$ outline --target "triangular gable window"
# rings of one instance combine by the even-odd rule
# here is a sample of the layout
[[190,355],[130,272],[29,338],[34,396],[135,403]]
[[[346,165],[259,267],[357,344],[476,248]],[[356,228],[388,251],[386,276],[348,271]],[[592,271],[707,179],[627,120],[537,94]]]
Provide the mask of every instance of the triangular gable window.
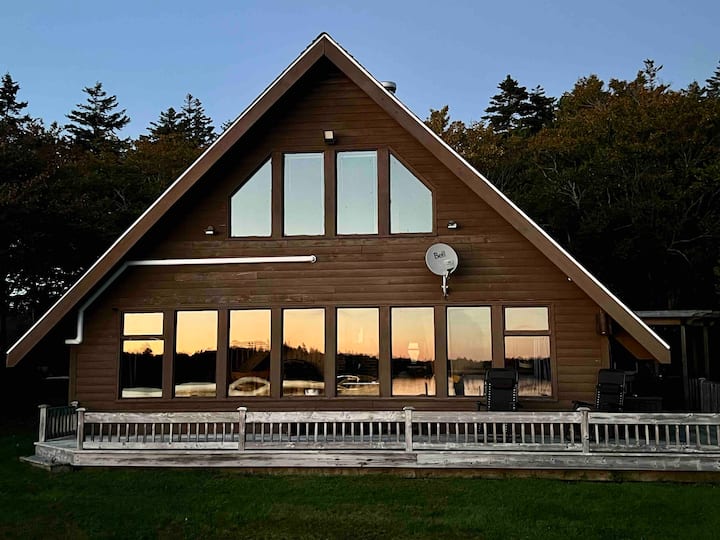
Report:
[[271,160],[269,159],[232,195],[230,204],[231,224],[230,236],[235,237],[271,237],[272,223],[272,173]]
[[390,154],[390,221],[391,233],[414,233],[433,232],[432,192],[423,183],[394,156]]

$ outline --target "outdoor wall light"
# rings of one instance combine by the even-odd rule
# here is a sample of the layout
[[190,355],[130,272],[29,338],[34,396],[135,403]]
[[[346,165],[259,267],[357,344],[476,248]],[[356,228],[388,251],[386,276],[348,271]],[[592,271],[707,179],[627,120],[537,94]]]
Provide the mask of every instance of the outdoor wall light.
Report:
[[206,236],[211,236],[215,235],[216,232],[213,226],[211,225],[207,227],[204,232]]
[[454,220],[450,220],[449,222],[448,220],[447,227],[449,229],[458,229],[458,223],[455,221]]
[[333,130],[324,130],[323,133],[323,139],[326,144],[331,145],[335,144],[336,140],[335,135]]

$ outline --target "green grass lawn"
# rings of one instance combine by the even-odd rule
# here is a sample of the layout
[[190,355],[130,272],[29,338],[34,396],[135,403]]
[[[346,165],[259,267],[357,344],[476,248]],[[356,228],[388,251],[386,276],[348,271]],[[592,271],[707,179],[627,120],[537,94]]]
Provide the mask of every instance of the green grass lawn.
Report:
[[338,476],[284,475],[248,475],[231,471],[209,470],[110,470],[88,469],[64,473],[49,473],[18,462],[18,456],[32,454],[32,434],[0,436],[0,538],[388,538],[587,538],[718,538],[720,529],[720,486],[659,483],[600,483],[534,479],[434,478],[413,479],[381,474]]

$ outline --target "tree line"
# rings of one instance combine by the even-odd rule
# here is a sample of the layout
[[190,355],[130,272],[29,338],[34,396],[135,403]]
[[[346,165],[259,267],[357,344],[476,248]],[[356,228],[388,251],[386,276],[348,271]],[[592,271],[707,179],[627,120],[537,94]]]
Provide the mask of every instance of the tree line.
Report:
[[558,99],[546,96],[540,85],[530,91],[509,75],[502,81],[480,121],[467,123],[451,119],[447,106],[431,112],[425,123],[462,155],[633,309],[720,308],[720,64],[703,85],[694,82],[677,91],[659,81],[662,67],[647,59],[635,79],[602,81],[595,75],[584,77]]
[[[425,122],[634,309],[717,308],[720,304],[720,65],[704,84],[693,83],[678,91],[658,81],[661,67],[648,60],[633,80],[611,79],[607,84],[594,75],[582,78],[558,99],[546,95],[541,85],[529,90],[508,74],[499,86],[480,120],[468,123],[451,119],[448,106],[432,111]],[[20,84],[7,73],[0,80],[0,308],[0,351],[41,315],[218,135],[200,100],[188,94],[178,109],[168,108],[137,138],[121,138],[119,133],[131,121],[115,96],[107,93],[100,82],[83,90],[87,98],[67,114],[68,124],[46,123],[25,113],[28,103],[20,100]]]
[[9,344],[44,312],[109,246],[217,136],[212,119],[206,115],[200,99],[188,94],[178,109],[170,107],[148,126],[147,133],[133,139],[120,137],[119,133],[131,121],[115,96],[108,94],[101,83],[83,89],[86,99],[67,114],[68,124],[48,124],[25,113],[29,103],[21,100],[19,85],[8,72],[0,81],[0,253],[0,350],[4,352]]

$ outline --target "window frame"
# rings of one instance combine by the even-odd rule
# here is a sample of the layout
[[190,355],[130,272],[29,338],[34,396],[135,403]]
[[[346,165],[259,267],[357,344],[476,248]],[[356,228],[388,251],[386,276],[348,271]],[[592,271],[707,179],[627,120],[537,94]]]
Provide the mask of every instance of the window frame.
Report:
[[[165,375],[165,356],[167,353],[167,342],[166,338],[167,324],[165,313],[163,310],[148,311],[140,309],[127,309],[119,312],[119,340],[117,370],[117,399],[123,402],[127,400],[135,401],[148,399],[153,401],[164,398],[163,391],[163,387]],[[123,365],[124,345],[126,341],[159,341],[163,343],[163,354],[161,355],[160,388],[160,396],[123,397],[122,374]],[[139,334],[125,335],[125,315],[133,315],[135,314],[160,314],[162,317],[162,330],[160,334]]]
[[[385,196],[383,190],[383,168],[382,164],[384,152],[379,146],[374,148],[333,148],[332,153],[333,173],[332,180],[334,183],[333,191],[334,199],[334,236],[338,238],[375,238],[385,236],[383,229],[383,210],[385,203]],[[338,233],[338,226],[339,207],[338,192],[339,174],[338,159],[340,154],[345,153],[363,153],[374,152],[376,161],[376,179],[375,177],[377,222],[375,224],[378,232],[372,233],[365,232],[355,233]],[[389,191],[386,199],[389,201]],[[389,214],[386,221],[389,223]]]
[[[227,198],[227,222],[226,239],[233,241],[261,241],[270,239],[301,240],[324,238],[369,238],[408,237],[420,236],[431,237],[438,235],[437,211],[437,189],[390,145],[364,146],[336,145],[331,147],[315,145],[304,147],[293,147],[270,151],[244,178],[244,181],[232,190]],[[375,152],[377,163],[376,185],[377,195],[377,233],[337,233],[338,213],[337,187],[338,183],[338,154],[343,152]],[[323,234],[311,235],[285,235],[285,195],[284,191],[285,156],[293,154],[321,154],[323,158]],[[391,157],[393,157],[430,191],[431,201],[431,217],[432,229],[428,232],[391,232]],[[269,160],[271,169],[270,218],[270,234],[263,236],[232,236],[232,199],[242,188]]]
[[[221,341],[223,318],[223,310],[218,307],[213,308],[189,307],[190,308],[173,309],[172,348],[170,352],[172,360],[171,382],[171,399],[176,400],[199,400],[206,399],[217,400],[226,393],[218,384],[218,361],[222,348]],[[214,379],[212,382],[215,386],[215,396],[182,396],[178,397],[176,394],[176,388],[178,384],[176,379],[177,371],[176,365],[177,359],[178,314],[181,313],[205,312],[211,312],[216,314],[215,340]],[[229,326],[229,318],[227,323]]]
[[[379,346],[378,369],[379,395],[367,397],[374,399],[406,400],[411,399],[430,400],[477,401],[478,396],[453,396],[443,385],[448,383],[449,365],[448,308],[490,308],[492,367],[505,367],[505,338],[511,336],[549,336],[552,396],[521,396],[521,401],[559,402],[555,307],[553,303],[539,302],[493,302],[465,302],[454,304],[431,302],[426,303],[350,302],[337,303],[331,302],[296,305],[290,303],[253,305],[232,303],[226,306],[211,308],[197,305],[172,309],[143,308],[135,306],[118,310],[117,318],[118,340],[116,394],[118,402],[151,400],[186,400],[175,396],[175,350],[177,346],[177,312],[207,311],[216,313],[218,324],[217,333],[215,377],[216,397],[197,396],[192,399],[236,403],[240,400],[355,399],[366,397],[340,395],[336,393],[338,341],[338,310],[343,309],[375,309],[378,314],[378,341]],[[435,380],[435,395],[393,395],[393,365],[392,361],[393,325],[392,311],[397,308],[424,308],[432,310],[433,334],[433,376]],[[268,396],[229,396],[226,390],[231,381],[229,359],[231,311],[268,311],[270,315],[270,370],[271,392]],[[323,311],[324,353],[322,372],[324,384],[324,395],[287,396],[282,393],[284,370],[282,354],[284,339],[284,315],[287,310],[303,310],[318,309]],[[122,397],[123,343],[127,341],[150,340],[163,342],[161,395],[152,397]],[[506,330],[506,308],[543,308],[547,310],[548,330]],[[123,317],[127,314],[148,314],[162,314],[162,334],[125,335]]]
[[[270,180],[273,186],[278,185],[279,189],[272,191],[279,191],[278,196],[280,200],[279,204],[274,204],[274,195],[271,195],[271,209],[279,208],[281,216],[277,218],[280,225],[279,236],[285,239],[311,239],[328,237],[327,222],[326,216],[328,212],[327,206],[328,192],[327,194],[328,184],[327,158],[326,154],[327,150],[322,149],[320,150],[314,150],[286,151],[280,152],[279,177],[277,182],[274,177]],[[322,181],[320,184],[322,192],[322,228],[323,232],[320,234],[294,234],[288,235],[285,230],[286,224],[286,188],[285,184],[286,164],[286,156],[297,155],[308,155],[310,154],[316,154],[320,156],[322,164]],[[276,218],[271,215],[271,230]],[[271,168],[271,175],[275,171]],[[276,235],[271,234],[272,238]]]
[[[226,238],[230,240],[238,240],[242,241],[249,240],[266,240],[275,237],[275,202],[277,195],[275,177],[276,160],[274,154],[268,154],[260,161],[259,165],[253,168],[250,173],[245,176],[243,182],[233,189],[227,198],[227,219]],[[269,162],[270,168],[270,234],[261,236],[257,235],[232,235],[232,229],[233,206],[232,203],[233,197],[240,192],[245,185]]]
[[[436,304],[428,304],[408,305],[404,304],[392,305],[388,305],[388,320],[389,324],[388,335],[388,341],[386,345],[389,351],[389,374],[390,378],[389,383],[389,396],[380,396],[398,399],[441,399],[439,387],[441,383],[438,382],[439,374],[438,343],[438,318],[436,312]],[[431,350],[433,355],[432,366],[433,370],[432,377],[434,381],[435,390],[434,394],[419,395],[393,394],[393,329],[394,325],[393,320],[393,309],[429,309],[432,317],[432,331],[431,335],[433,342]],[[444,359],[447,363],[447,353]]]
[[[221,345],[220,341],[224,334],[226,338],[226,353],[223,358],[219,358],[222,351],[218,350],[219,361],[224,361],[224,366],[223,385],[226,391],[226,399],[255,399],[266,400],[273,397],[273,387],[272,383],[273,371],[273,323],[272,308],[264,306],[248,306],[244,307],[231,307],[227,308],[227,317],[222,317],[222,311],[219,320],[221,324],[227,324],[227,332],[219,332],[218,339],[219,342],[218,347]],[[230,395],[230,391],[229,387],[234,381],[232,380],[231,357],[231,344],[232,312],[260,311],[267,312],[269,317],[269,356],[268,379],[266,379],[269,385],[268,392],[266,395],[252,395],[244,396]],[[221,319],[227,319],[224,323]]]
[[[505,338],[515,336],[523,337],[546,336],[549,338],[549,352],[551,375],[551,384],[552,396],[519,396],[520,401],[532,401],[555,402],[559,401],[558,392],[558,377],[556,357],[555,330],[555,323],[553,305],[548,303],[532,303],[524,302],[522,303],[503,303],[500,307],[500,326],[498,335],[502,337],[501,344],[502,352],[502,356],[497,367],[505,367],[505,360],[506,356],[505,345]],[[506,317],[505,310],[508,308],[546,308],[548,317],[548,330],[506,330]]]
[[[279,307],[280,312],[279,323],[280,348],[278,352],[280,368],[279,371],[279,399],[289,399],[293,400],[300,399],[308,399],[312,400],[334,398],[335,396],[335,388],[328,388],[327,380],[328,376],[328,370],[332,369],[334,373],[334,351],[332,355],[333,366],[329,364],[328,341],[328,312],[332,310],[332,306],[322,305],[297,306],[289,305],[284,305]],[[285,312],[290,310],[294,311],[311,310],[321,310],[323,315],[322,319],[323,339],[322,381],[323,387],[322,394],[286,395],[283,390],[285,378],[285,358],[283,354],[285,345]],[[271,339],[273,331],[271,326]],[[273,320],[271,317],[271,325]]]
[[[379,304],[371,305],[349,305],[342,304],[333,306],[334,315],[334,350],[332,355],[333,373],[335,377],[335,386],[333,389],[333,398],[347,399],[377,399],[389,396],[383,396],[381,379],[383,371],[382,368],[383,349],[382,314],[382,308]],[[354,396],[337,394],[338,362],[338,356],[341,354],[339,350],[339,332],[340,328],[339,319],[339,314],[340,310],[359,310],[357,309],[376,310],[377,314],[377,333],[378,339],[377,362],[377,377],[378,393],[371,395],[362,395]],[[326,364],[330,358],[326,351]],[[326,334],[329,328],[326,325]],[[330,397],[328,393],[325,397]]]
[[[489,312],[490,332],[489,336],[490,340],[490,368],[497,367],[498,362],[495,357],[495,343],[496,336],[494,331],[495,317],[492,304],[451,304],[445,305],[445,346],[446,378],[449,378],[450,368],[450,357],[449,352],[450,344],[449,325],[450,321],[449,312],[451,308],[465,309],[472,308],[486,308]],[[449,390],[449,382],[446,382],[447,386],[447,395],[448,399],[456,400],[466,398],[477,400],[485,396],[481,395],[450,395]],[[500,360],[504,363],[504,357]]]
[[[392,147],[387,147],[387,222],[388,226],[387,235],[393,237],[437,236],[437,213],[436,208],[437,200],[435,187],[395,151]],[[431,222],[432,226],[430,232],[407,232],[393,233],[392,231],[391,168],[391,157],[394,157],[402,165],[419,181],[430,191],[431,199]]]

